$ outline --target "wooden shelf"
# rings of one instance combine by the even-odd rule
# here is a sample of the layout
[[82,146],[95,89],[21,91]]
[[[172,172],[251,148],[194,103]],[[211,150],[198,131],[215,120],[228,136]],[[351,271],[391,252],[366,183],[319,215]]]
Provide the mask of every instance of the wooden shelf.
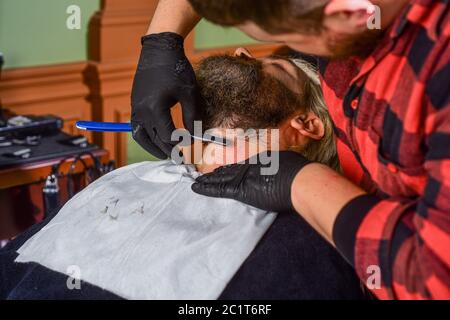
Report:
[[[11,167],[6,169],[0,170],[0,189],[5,189],[17,186],[26,185],[44,181],[51,172],[52,166],[58,163],[65,158],[64,157],[23,165]],[[109,153],[104,150],[96,150],[91,153],[95,156],[100,158],[101,163],[107,163],[109,160]],[[66,159],[62,165],[60,171],[64,173],[68,171],[75,157]],[[84,172],[84,167],[79,161],[74,168],[74,174],[80,173]],[[81,157],[85,162],[87,166],[93,166],[93,161],[88,155]]]

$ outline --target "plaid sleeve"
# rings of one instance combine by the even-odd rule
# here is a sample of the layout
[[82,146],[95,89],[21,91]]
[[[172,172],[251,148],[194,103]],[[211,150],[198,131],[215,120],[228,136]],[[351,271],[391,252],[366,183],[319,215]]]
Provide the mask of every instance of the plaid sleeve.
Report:
[[[424,149],[426,153],[425,169],[427,173],[427,181],[422,195],[416,199],[406,198],[396,198],[380,199],[370,195],[361,196],[351,201],[342,210],[338,216],[334,226],[333,235],[334,242],[339,250],[355,268],[359,276],[380,299],[450,299],[450,121],[450,61],[448,54],[440,59],[439,64],[424,86],[426,100],[422,109],[425,113],[424,134]],[[380,274],[380,282],[377,286],[376,275],[377,269]]]

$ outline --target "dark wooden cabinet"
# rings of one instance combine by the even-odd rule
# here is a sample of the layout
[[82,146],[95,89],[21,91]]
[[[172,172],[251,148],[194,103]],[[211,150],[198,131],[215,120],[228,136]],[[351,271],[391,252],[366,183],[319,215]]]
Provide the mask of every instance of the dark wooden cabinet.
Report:
[[[0,169],[0,239],[8,239],[25,230],[33,224],[42,220],[44,216],[44,209],[42,193],[45,179],[51,172],[52,166],[61,162],[62,158],[53,158],[48,160],[10,167],[6,169]],[[61,201],[64,202],[68,200],[67,184],[67,178],[63,175],[68,172],[73,162],[74,158],[68,158],[61,164],[59,172],[63,174],[59,179]],[[78,188],[84,187],[83,176],[85,167],[78,161],[72,173],[77,182]],[[104,150],[91,151],[95,157],[99,158],[101,163],[107,164],[109,160],[109,153]],[[91,157],[86,156],[81,157],[89,168],[93,165]]]

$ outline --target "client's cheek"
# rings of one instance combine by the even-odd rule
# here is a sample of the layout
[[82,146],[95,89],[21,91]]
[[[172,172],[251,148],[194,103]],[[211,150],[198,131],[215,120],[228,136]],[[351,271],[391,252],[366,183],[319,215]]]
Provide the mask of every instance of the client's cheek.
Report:
[[216,159],[223,165],[235,164],[235,163],[239,162],[239,152],[235,145],[231,146],[223,147],[217,147],[216,150]]
[[203,156],[203,163],[210,165],[217,165],[221,166],[226,165],[239,163],[244,161],[259,153],[268,150],[263,146],[259,146],[258,143],[251,143],[241,140],[242,141],[237,141],[231,146],[226,147],[210,144],[206,149]]
[[246,160],[248,157],[248,152],[247,148],[243,145],[236,144],[231,146],[225,147],[216,145],[212,145],[205,153],[204,160],[209,162],[210,164],[214,163],[222,166],[224,165],[235,164],[242,161]]
[[233,159],[235,162],[236,163],[245,161],[248,157],[248,150],[246,146],[246,144],[238,143],[237,143],[233,149]]
[[256,155],[262,151],[259,146],[257,141],[250,141],[244,140],[242,141],[236,145],[236,154],[235,152],[237,162],[242,162]]
[[234,159],[233,152],[232,148],[223,147],[218,145],[210,144],[205,150],[203,154],[203,164],[210,165],[214,165],[221,166],[234,163]]
[[258,153],[258,148],[257,144],[255,145],[250,144],[246,139],[234,139],[234,142],[232,146],[225,147],[221,149],[222,153],[221,155],[223,160],[224,164],[233,164],[243,162],[252,156]]

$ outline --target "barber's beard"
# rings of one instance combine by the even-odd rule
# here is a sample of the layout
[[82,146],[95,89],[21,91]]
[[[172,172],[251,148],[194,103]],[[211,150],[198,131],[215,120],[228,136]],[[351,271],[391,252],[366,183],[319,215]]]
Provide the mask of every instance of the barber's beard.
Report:
[[332,39],[327,43],[329,51],[333,54],[330,58],[334,60],[343,59],[355,56],[362,58],[366,58],[375,50],[377,46],[380,42],[384,35],[384,30],[368,30],[361,34],[339,39]]

